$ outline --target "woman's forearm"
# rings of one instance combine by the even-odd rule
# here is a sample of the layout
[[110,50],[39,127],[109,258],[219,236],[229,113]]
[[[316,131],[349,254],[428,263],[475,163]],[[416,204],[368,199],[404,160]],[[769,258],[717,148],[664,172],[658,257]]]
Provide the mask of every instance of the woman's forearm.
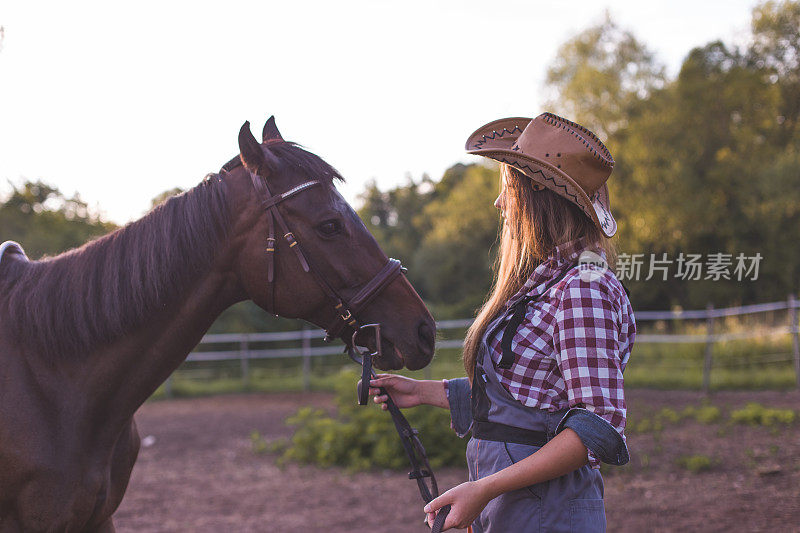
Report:
[[442,380],[420,380],[419,383],[420,389],[419,396],[422,403],[448,409],[449,404]]
[[588,462],[587,449],[578,436],[572,429],[566,428],[541,448],[528,457],[504,469],[477,481],[489,500],[495,498],[501,494],[546,481],[559,477],[579,468]]

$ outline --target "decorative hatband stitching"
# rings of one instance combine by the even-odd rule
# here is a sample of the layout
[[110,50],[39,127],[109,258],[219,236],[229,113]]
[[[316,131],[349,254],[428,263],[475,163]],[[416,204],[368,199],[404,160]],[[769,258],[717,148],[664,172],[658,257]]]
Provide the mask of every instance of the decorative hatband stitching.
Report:
[[512,131],[505,128],[500,132],[493,130],[491,134],[486,134],[482,135],[482,139],[477,141],[474,145],[473,149],[482,149],[482,147],[486,142],[488,140],[494,140],[495,138],[502,137],[506,134],[513,134],[517,132],[522,133],[522,131],[517,124]]
[[602,202],[598,202],[604,214],[603,221],[597,217],[597,212],[592,208],[591,210],[582,204],[578,196],[570,193],[566,185],[557,183],[553,177],[549,176],[539,169],[535,169],[528,165],[522,163],[518,160],[511,160],[499,155],[496,159],[501,162],[512,165],[518,168],[527,170],[533,174],[539,174],[546,180],[552,182],[555,187],[563,188],[565,194],[571,198],[584,212],[591,219],[597,218],[602,228],[608,230],[610,226],[610,214]]
[[555,181],[555,179],[545,174],[539,169],[535,169],[526,164],[522,164],[517,160],[510,160],[504,157],[501,157],[497,160],[512,165],[518,168],[523,168],[534,174],[539,174],[547,180],[551,181],[555,187],[559,187],[563,189],[566,195],[570,197],[580,206],[579,197],[571,193],[570,193],[566,185],[560,184]]

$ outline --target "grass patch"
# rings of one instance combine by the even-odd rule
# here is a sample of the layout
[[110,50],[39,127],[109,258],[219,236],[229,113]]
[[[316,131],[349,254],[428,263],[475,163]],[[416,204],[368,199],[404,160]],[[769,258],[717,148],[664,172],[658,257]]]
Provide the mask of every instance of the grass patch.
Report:
[[632,417],[629,413],[626,430],[629,434],[640,433],[652,433],[658,436],[667,424],[678,424],[686,420],[692,420],[705,425],[711,425],[722,421],[723,417],[722,412],[717,406],[705,404],[698,406],[688,406],[679,412],[674,409],[666,407],[659,410],[647,416],[641,417]]
[[[241,361],[186,362],[172,375],[171,396],[186,397],[254,391],[259,392],[282,392],[301,391],[305,389],[302,361],[298,358],[284,359],[250,360],[248,374],[244,379]],[[710,382],[711,390],[785,390],[794,388],[796,384],[792,363],[774,355],[791,352],[789,335],[777,339],[767,336],[763,338],[733,341],[715,344]],[[625,385],[629,388],[699,390],[702,386],[704,344],[636,344],[625,372]],[[307,390],[335,390],[336,375],[344,368],[356,368],[344,354],[312,358]],[[444,349],[438,351],[431,365],[420,371],[400,371],[401,374],[419,379],[434,379],[451,378],[465,375],[462,363],[460,349]],[[687,415],[702,423],[713,423],[718,415],[710,411],[698,411]],[[164,385],[153,394],[155,399],[166,397],[166,391]],[[661,421],[668,422],[675,418],[675,414],[664,412]],[[457,338],[458,331],[439,336],[443,338]]]
[[717,462],[717,461],[705,455],[699,454],[694,454],[692,455],[687,455],[679,457],[676,461],[676,465],[692,473],[698,473],[708,471],[713,469]]
[[[796,380],[790,356],[791,347],[788,335],[778,340],[770,338],[741,340],[719,343],[714,346],[710,379],[710,389],[715,390],[786,390],[796,387]],[[642,388],[698,390],[702,388],[703,377],[704,345],[700,344],[649,344],[635,345],[625,372],[625,386]]]
[[685,417],[693,419],[699,423],[707,425],[720,421],[722,414],[718,407],[711,405],[703,405],[699,407],[689,406],[683,410],[682,415]]
[[251,446],[253,453],[258,454],[263,454],[269,451],[269,447],[267,443],[261,435],[257,430],[253,430],[250,436],[251,442]]
[[793,424],[797,419],[797,413],[790,409],[782,409],[766,407],[760,404],[750,402],[745,407],[731,412],[731,418],[732,422],[754,426],[774,427],[780,425],[787,426]]

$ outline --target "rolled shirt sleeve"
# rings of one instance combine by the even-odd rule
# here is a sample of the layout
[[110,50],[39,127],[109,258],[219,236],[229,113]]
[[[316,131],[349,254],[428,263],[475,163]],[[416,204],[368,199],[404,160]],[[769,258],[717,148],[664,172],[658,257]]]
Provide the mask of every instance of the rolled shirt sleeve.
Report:
[[472,425],[471,394],[471,386],[467,377],[448,380],[447,391],[447,395],[449,403],[451,422],[451,427],[459,437],[463,438],[469,431]]
[[589,450],[589,462],[593,468],[598,468],[600,460],[614,464],[623,464],[629,460],[624,432],[626,419],[626,409],[623,387],[624,361],[621,361],[619,295],[603,276],[596,279],[576,275],[565,284],[560,304],[556,312],[553,340],[555,358],[565,384],[570,410],[559,425],[559,430],[569,426],[576,431]]

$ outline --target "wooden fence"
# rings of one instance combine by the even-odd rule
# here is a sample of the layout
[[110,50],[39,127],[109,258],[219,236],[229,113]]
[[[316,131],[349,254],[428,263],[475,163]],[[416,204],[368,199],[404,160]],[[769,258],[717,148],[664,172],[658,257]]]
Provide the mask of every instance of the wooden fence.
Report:
[[[787,300],[767,303],[716,309],[711,303],[703,310],[669,311],[635,311],[636,323],[651,321],[705,320],[705,332],[701,334],[637,334],[635,344],[687,343],[705,344],[702,387],[705,392],[710,391],[710,378],[713,366],[713,345],[719,342],[759,337],[764,334],[757,331],[715,332],[715,319],[733,316],[758,314],[788,310],[788,324],[771,330],[772,335],[791,335],[792,341],[791,353],[781,354],[771,354],[770,362],[784,362],[793,361],[797,388],[800,389],[800,328],[798,324],[798,310],[800,302],[791,294]],[[222,361],[239,360],[242,378],[246,383],[249,379],[251,359],[302,358],[303,387],[310,388],[311,358],[342,353],[343,348],[340,343],[321,346],[312,346],[312,340],[324,338],[324,331],[316,329],[306,328],[297,331],[237,334],[210,334],[203,337],[200,346],[237,344],[238,348],[234,350],[212,351],[194,351],[188,356],[187,361]],[[442,320],[437,323],[437,330],[444,331],[468,328],[473,319]],[[260,344],[287,341],[298,341],[299,346],[291,348],[253,348],[253,344]],[[437,341],[437,349],[461,348],[463,339]],[[171,377],[166,384],[167,397],[171,395]]]

